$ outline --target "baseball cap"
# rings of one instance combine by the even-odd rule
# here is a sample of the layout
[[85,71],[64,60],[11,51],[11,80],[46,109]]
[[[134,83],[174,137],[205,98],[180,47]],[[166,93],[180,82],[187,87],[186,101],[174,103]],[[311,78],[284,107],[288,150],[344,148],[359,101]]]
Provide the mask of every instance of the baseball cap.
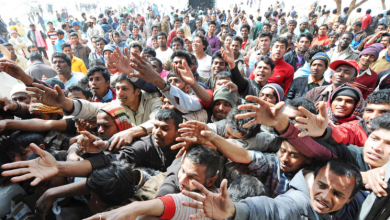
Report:
[[333,70],[337,70],[336,69],[339,65],[346,64],[344,65],[349,65],[356,69],[357,72],[357,76],[359,74],[360,70],[360,69],[357,62],[354,60],[337,60],[333,62],[328,66]]
[[184,42],[188,40],[188,41],[192,42],[193,40],[191,36],[189,36],[185,38],[184,41]]
[[86,21],[84,22],[87,23],[91,23],[89,22],[93,23],[93,19],[89,18],[91,19],[89,19]]

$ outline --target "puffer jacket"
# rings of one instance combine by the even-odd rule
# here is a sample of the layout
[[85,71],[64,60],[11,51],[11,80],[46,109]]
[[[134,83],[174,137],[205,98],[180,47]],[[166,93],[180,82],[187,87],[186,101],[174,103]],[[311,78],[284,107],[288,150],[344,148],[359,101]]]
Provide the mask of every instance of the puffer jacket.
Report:
[[306,62],[303,58],[302,61],[300,65],[298,67],[298,61],[297,54],[295,50],[293,50],[284,55],[284,61],[288,63],[294,68],[294,72],[298,70],[297,69],[301,68]]
[[[290,103],[292,99],[305,96],[307,92],[313,89],[313,86],[310,84],[308,84],[308,77],[312,77],[310,76],[306,77],[299,77],[293,80],[292,84],[291,84],[289,89],[286,95],[284,100],[286,104],[286,105]],[[324,81],[322,85],[323,86],[330,85],[330,83],[326,81]]]

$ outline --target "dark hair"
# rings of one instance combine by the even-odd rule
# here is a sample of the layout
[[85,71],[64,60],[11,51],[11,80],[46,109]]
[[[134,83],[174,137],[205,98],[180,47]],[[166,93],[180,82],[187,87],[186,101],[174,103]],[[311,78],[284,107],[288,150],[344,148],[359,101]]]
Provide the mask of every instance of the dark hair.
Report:
[[136,177],[134,171],[134,165],[129,163],[125,159],[120,161],[112,161],[110,166],[95,170],[93,170],[91,174],[87,179],[86,183],[86,187],[93,192],[96,193],[100,200],[107,204],[112,205],[120,205],[125,199],[130,198],[134,195],[137,189]]
[[181,45],[185,44],[184,43],[183,39],[179,37],[174,37],[171,42],[171,46],[173,43],[174,42],[179,42],[180,44]]
[[259,15],[257,18],[257,22],[258,20],[260,22],[262,19],[261,15],[260,17]]
[[333,9],[332,13],[335,14],[337,13],[337,9]]
[[232,130],[241,133],[246,138],[250,138],[256,136],[256,134],[260,132],[260,125],[256,124],[253,125],[248,128],[243,128],[243,124],[244,125],[250,121],[254,119],[253,118],[241,119],[236,119],[236,115],[248,113],[251,111],[243,110],[238,110],[236,106],[231,109],[226,119],[227,123]]
[[272,41],[272,34],[270,32],[266,31],[262,31],[258,33],[258,39],[265,37],[269,37],[270,41]]
[[152,57],[156,57],[156,51],[152,48],[147,47],[143,49],[143,53],[146,54],[148,54],[152,56]]
[[153,25],[151,28],[151,32],[153,29],[153,28],[157,28],[159,31],[159,27],[157,25]]
[[65,50],[63,49],[67,47],[71,48],[71,45],[68,43],[64,43],[60,45],[62,50]]
[[356,8],[358,9],[355,11],[360,12],[363,10],[361,8]]
[[166,33],[161,31],[161,33],[160,31],[157,35],[157,37],[162,36],[164,36],[167,41],[167,34]]
[[[76,84],[72,85],[67,88],[66,95],[67,96],[70,94],[68,93],[73,93],[79,91],[83,93],[83,94],[86,98],[88,101],[88,99],[93,97],[93,94],[90,89],[87,89],[86,87],[79,85],[74,85]],[[79,81],[80,83],[80,80]]]
[[241,25],[240,30],[240,32],[243,28],[247,28],[248,32],[250,32],[250,28],[251,29],[249,24],[245,23]]
[[[61,25],[61,27],[63,30],[66,26],[67,28],[67,24],[65,23]],[[31,25],[30,24],[30,26],[31,26]]]
[[271,67],[271,71],[273,71],[276,65],[275,63],[270,57],[266,56],[261,56],[259,60],[256,62],[254,67],[256,68],[258,64],[258,63],[263,62]]
[[378,104],[385,103],[390,105],[390,98],[389,93],[390,95],[390,89],[386,89],[382,90],[376,91],[370,94],[365,101],[365,105],[370,104]]
[[195,31],[195,32],[197,35],[199,31],[202,31],[204,36],[206,32],[205,31],[203,28],[197,28]]
[[215,79],[214,81],[216,82],[218,78],[225,78],[230,77],[228,78],[232,79],[232,76],[230,72],[228,71],[222,71],[218,73],[217,73],[214,79]]
[[173,51],[172,55],[170,57],[171,62],[173,62],[173,59],[176,57],[185,57],[186,63],[187,61],[188,66],[192,65],[192,60],[190,55],[187,51],[181,50],[175,50],[177,51]]
[[350,197],[348,198],[353,198],[359,191],[362,187],[363,185],[362,181],[362,177],[360,173],[360,170],[354,165],[349,162],[345,161],[341,159],[331,159],[325,162],[324,162],[315,168],[314,175],[314,177],[316,177],[322,168],[327,167],[334,173],[339,176],[345,176],[348,178],[355,178],[355,185]]
[[102,66],[97,65],[95,66],[91,67],[93,68],[88,69],[87,74],[88,80],[94,73],[99,72],[101,73],[106,82],[109,81],[110,81],[110,77],[111,75],[107,68]]
[[173,21],[173,23],[177,22],[181,22],[179,18],[175,18]]
[[147,60],[151,62],[152,61],[157,61],[158,65],[158,66],[161,70],[162,66],[162,63],[159,59],[155,57],[152,57]]
[[349,7],[346,7],[342,10],[346,13],[349,9]]
[[1,45],[5,46],[9,46],[14,47],[14,45],[8,42],[6,42]]
[[318,45],[314,46],[310,48],[305,52],[304,56],[304,60],[310,62],[314,55],[318,53],[319,52],[324,52],[326,51],[326,47],[322,45]]
[[372,132],[373,131],[381,129],[390,130],[390,114],[388,113],[386,114],[384,114],[378,117],[377,117],[370,122],[371,128]]
[[58,30],[57,33],[57,35],[64,35],[65,34],[62,30]]
[[242,45],[243,41],[243,39],[239,36],[234,36],[231,40],[231,42],[235,41],[239,41],[239,44]]
[[204,51],[206,50],[209,45],[207,38],[202,34],[197,34],[196,33],[195,38],[198,37],[202,40],[203,45],[205,46]]
[[336,37],[339,38],[339,33],[335,31],[332,32],[328,34],[328,38],[329,38],[334,35],[338,36]]
[[369,10],[366,10],[366,14],[371,14],[371,9],[367,9]]
[[288,25],[293,24],[297,25],[297,21],[295,20],[290,20],[288,23]]
[[303,97],[299,97],[292,99],[290,103],[286,106],[293,109],[298,110],[299,105],[300,106],[303,107],[313,114],[317,114],[316,111],[316,109],[313,101],[307,98]]
[[227,37],[234,37],[235,35],[234,34],[229,32],[229,34],[228,32],[225,36],[225,40]]
[[230,184],[228,190],[227,189],[230,198],[231,198],[233,202],[238,202],[249,197],[261,196],[265,195],[265,187],[261,181],[255,177],[250,175],[244,174],[245,175],[240,175],[233,179],[233,180]]
[[165,121],[171,119],[175,120],[174,121],[175,127],[177,129],[179,128],[179,124],[183,123],[183,119],[182,115],[178,110],[174,109],[162,109],[158,111],[155,117],[157,120],[161,121]]
[[42,144],[46,144],[44,142],[44,137],[40,134],[35,132],[27,131],[14,131],[9,137],[7,141],[7,143],[4,147],[6,152],[19,152],[26,148],[32,143],[37,145],[38,146]]
[[313,35],[310,33],[303,33],[298,37],[298,41],[299,43],[300,39],[304,37],[308,39],[310,43],[310,45],[313,39]]
[[354,36],[355,35],[351,32],[345,32],[339,37],[341,37],[346,34],[350,35],[352,40],[353,40]]
[[134,91],[139,88],[131,81],[130,77],[128,77],[125,73],[121,73],[121,75],[120,73],[115,82],[116,83],[118,83],[124,80],[128,81],[134,88]]
[[271,47],[271,49],[276,42],[277,42],[285,44],[285,46],[286,50],[288,46],[288,42],[287,38],[281,37],[276,38],[272,43]]
[[65,60],[69,67],[71,67],[71,60],[69,56],[64,53],[60,52],[54,52],[52,55],[52,64],[55,57],[56,58],[63,58],[61,59]]
[[225,66],[228,65],[227,62],[223,59],[222,54],[220,50],[219,50],[215,52],[212,57],[212,64],[213,62],[216,58],[219,58],[225,61]]
[[142,46],[139,42],[135,41],[131,42],[129,45],[129,49],[132,48],[137,48],[138,47],[141,53],[142,49],[143,50]]
[[81,14],[82,17],[86,15],[84,12],[82,13]]
[[90,68],[92,68],[94,66],[101,66],[105,67],[105,63],[101,60],[99,59],[95,59],[91,61],[90,64]]
[[89,90],[90,90],[87,86],[89,85],[89,81],[87,77],[85,76],[79,80],[77,84],[78,85]]
[[326,27],[327,30],[329,30],[329,28],[327,24],[323,24],[318,28],[325,27]]
[[216,26],[216,22],[214,21],[210,21],[209,24],[209,26],[212,25]]
[[191,161],[192,163],[197,164],[202,166],[206,166],[206,173],[205,183],[210,178],[215,176],[218,173],[219,169],[220,160],[221,158],[217,152],[217,151],[208,147],[200,145],[197,145],[189,150],[186,155],[185,158]]
[[[35,45],[31,45],[27,47],[28,52],[31,53],[31,51],[29,51],[33,48],[37,48],[36,47]],[[4,44],[3,43],[3,45],[4,45]]]

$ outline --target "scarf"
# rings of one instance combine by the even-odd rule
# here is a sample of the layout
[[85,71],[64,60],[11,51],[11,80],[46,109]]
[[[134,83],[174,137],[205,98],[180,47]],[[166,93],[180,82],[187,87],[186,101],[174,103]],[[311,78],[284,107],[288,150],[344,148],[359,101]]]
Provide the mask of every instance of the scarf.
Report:
[[36,103],[32,105],[30,105],[30,112],[31,114],[35,114],[37,115],[45,113],[48,114],[53,114],[64,115],[61,108],[57,107],[48,106],[40,103]]
[[131,124],[129,117],[127,114],[125,109],[121,106],[120,106],[113,104],[108,104],[103,106],[99,109],[105,112],[112,117],[116,124],[120,132],[121,131],[128,129],[132,127]]
[[303,56],[306,52],[305,50],[304,52],[300,51],[297,47],[295,50],[298,55]]

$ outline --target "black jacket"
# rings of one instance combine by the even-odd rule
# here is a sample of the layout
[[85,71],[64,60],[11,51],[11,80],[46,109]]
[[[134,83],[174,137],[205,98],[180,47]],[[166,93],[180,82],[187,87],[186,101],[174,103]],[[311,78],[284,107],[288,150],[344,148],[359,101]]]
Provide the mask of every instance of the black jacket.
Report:
[[[299,77],[293,80],[287,93],[284,100],[286,104],[286,105],[290,103],[292,99],[299,97],[304,97],[307,92],[313,89],[313,86],[310,84],[308,84],[308,77],[312,77],[310,76],[306,77]],[[329,85],[331,84],[325,81],[324,81],[322,85],[325,86],[325,85]]]
[[285,61],[291,65],[294,69],[294,72],[301,67],[306,63],[306,62],[303,58],[301,63],[298,67],[298,61],[297,54],[295,50],[293,50],[284,55],[284,61]]
[[347,13],[344,12],[340,14],[339,17],[339,22],[340,24],[344,24],[344,26],[347,22],[348,18],[349,17]]

